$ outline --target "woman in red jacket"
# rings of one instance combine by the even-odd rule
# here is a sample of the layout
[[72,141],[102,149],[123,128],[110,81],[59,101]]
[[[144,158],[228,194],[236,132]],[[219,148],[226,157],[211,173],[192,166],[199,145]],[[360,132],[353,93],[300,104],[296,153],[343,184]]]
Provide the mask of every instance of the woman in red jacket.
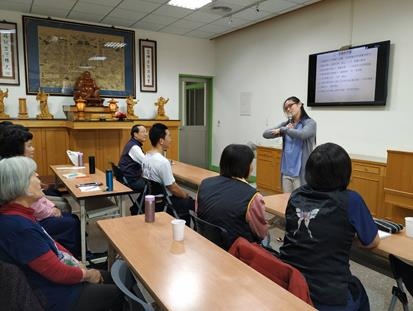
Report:
[[43,296],[46,302],[45,310],[116,310],[121,309],[122,296],[112,281],[108,273],[92,269],[88,269],[74,258],[72,254],[57,242],[53,240],[34,218],[34,211],[30,206],[43,195],[40,181],[36,172],[36,164],[31,158],[19,156],[0,160],[0,224],[0,259],[14,264],[20,267],[25,274],[33,290]]

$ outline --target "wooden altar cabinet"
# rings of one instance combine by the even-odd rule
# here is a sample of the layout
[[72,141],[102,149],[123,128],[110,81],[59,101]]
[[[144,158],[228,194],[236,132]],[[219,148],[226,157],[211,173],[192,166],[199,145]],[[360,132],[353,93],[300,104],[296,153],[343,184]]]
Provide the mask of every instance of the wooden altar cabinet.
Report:
[[[35,153],[34,158],[38,166],[38,172],[40,176],[49,176],[54,175],[48,165],[69,164],[69,160],[66,154],[66,150],[80,151],[84,153],[84,161],[87,162],[88,156],[92,155],[96,157],[96,167],[102,171],[110,167],[109,161],[117,163],[124,146],[130,137],[130,129],[135,124],[142,124],[149,130],[153,123],[160,122],[156,120],[116,121],[91,122],[83,121],[53,120],[10,120],[16,124],[20,124],[28,127],[33,134],[33,144],[35,148]],[[180,120],[166,120],[162,121],[169,129],[172,140],[171,146],[167,153],[167,157],[174,160],[179,160],[179,132]],[[151,149],[149,136],[143,147],[145,151]]]

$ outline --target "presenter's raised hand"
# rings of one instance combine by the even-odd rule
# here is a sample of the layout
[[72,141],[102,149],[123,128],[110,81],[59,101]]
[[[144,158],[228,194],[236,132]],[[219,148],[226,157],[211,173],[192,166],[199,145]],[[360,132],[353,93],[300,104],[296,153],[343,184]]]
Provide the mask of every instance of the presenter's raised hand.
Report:
[[276,129],[274,129],[269,132],[274,136],[276,136],[280,134],[280,129],[278,128]]

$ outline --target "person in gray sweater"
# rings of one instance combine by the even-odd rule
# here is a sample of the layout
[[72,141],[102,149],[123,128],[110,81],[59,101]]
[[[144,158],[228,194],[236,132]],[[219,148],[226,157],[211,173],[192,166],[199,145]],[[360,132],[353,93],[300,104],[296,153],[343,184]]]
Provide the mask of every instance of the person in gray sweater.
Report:
[[315,147],[316,143],[316,122],[310,118],[304,109],[303,104],[297,97],[293,96],[286,99],[283,105],[283,110],[289,119],[276,126],[264,131],[263,138],[270,139],[278,137],[283,137],[283,144],[281,164],[281,179],[283,192],[291,192],[300,186],[306,183],[304,174],[305,172],[305,167],[308,157]]

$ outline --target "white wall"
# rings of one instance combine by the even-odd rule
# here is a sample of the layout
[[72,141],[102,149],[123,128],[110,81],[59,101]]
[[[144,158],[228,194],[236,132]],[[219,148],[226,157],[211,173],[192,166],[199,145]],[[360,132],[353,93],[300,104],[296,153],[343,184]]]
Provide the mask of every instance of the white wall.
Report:
[[[411,119],[413,108],[409,92],[412,88],[412,80],[410,74],[413,70],[412,53],[413,43],[411,31],[413,27],[413,1],[409,0],[388,1],[384,0],[326,0],[234,33],[216,39],[216,73],[214,94],[213,127],[214,146],[212,163],[218,163],[221,150],[228,144],[234,142],[244,143],[249,140],[266,145],[275,145],[273,141],[261,139],[263,130],[284,120],[282,109],[283,100],[289,96],[296,95],[305,103],[307,95],[308,54],[336,49],[349,44],[356,45],[391,39],[391,49],[387,105],[383,107],[350,107],[306,108],[308,114],[317,121],[318,128],[317,139],[318,144],[331,141],[342,145],[349,153],[380,157],[386,157],[386,149],[392,149],[413,151],[413,140],[410,136],[413,132],[413,123]],[[240,95],[243,91],[251,93],[252,112],[250,116],[239,116]]]
[[[413,26],[413,0],[326,0],[222,37],[213,41],[187,38],[172,35],[136,30],[136,47],[140,38],[147,38],[158,41],[158,93],[140,93],[138,69],[136,73],[138,105],[134,106],[137,114],[144,119],[152,118],[155,113],[154,103],[159,96],[170,97],[170,103],[166,106],[167,114],[173,119],[179,119],[179,101],[178,73],[214,76],[213,139],[212,164],[217,165],[221,151],[228,144],[234,142],[244,143],[250,140],[257,143],[273,145],[277,142],[262,139],[261,135],[264,129],[283,120],[282,103],[286,97],[294,95],[306,102],[308,58],[309,54],[335,49],[348,44],[355,45],[391,39],[391,50],[387,105],[383,107],[306,108],[309,114],[318,122],[318,144],[330,141],[340,144],[351,153],[386,158],[386,149],[413,150],[413,141],[409,136],[413,131],[413,124],[410,120],[413,110],[408,93],[411,88],[410,74],[413,70],[411,30]],[[18,111],[17,97],[27,97],[30,117],[34,117],[39,109],[34,97],[25,94],[23,38],[20,13],[0,11],[0,20],[17,21],[19,30],[20,87],[9,87],[9,97],[6,101],[6,112],[15,117]],[[58,118],[63,118],[62,105],[72,103],[71,97],[49,97],[50,111]],[[240,93],[250,93],[252,106],[251,116],[239,116]],[[125,103],[120,100],[121,110],[125,111]]]
[[[136,115],[143,119],[152,119],[156,114],[156,107],[154,104],[158,97],[162,96],[170,99],[165,108],[168,116],[172,119],[179,119],[179,90],[178,86],[179,78],[179,74],[206,75],[212,76],[214,72],[214,42],[209,40],[188,38],[180,36],[165,34],[134,29],[136,41],[136,92],[139,103],[134,106]],[[20,81],[20,86],[10,86],[0,85],[1,89],[9,88],[9,97],[5,99],[6,107],[6,112],[12,117],[17,117],[18,113],[18,97],[26,97],[29,117],[34,118],[39,112],[39,105],[35,98],[35,95],[26,95],[23,37],[22,17],[20,13],[0,10],[0,20],[6,20],[10,22],[16,22],[18,25],[18,33]],[[157,93],[140,93],[139,62],[139,39],[146,39],[146,38],[157,41],[158,88]],[[54,96],[49,96],[48,100],[49,106],[49,111],[53,114],[55,118],[65,118],[62,107],[64,105],[74,105],[72,97]],[[119,99],[120,110],[126,112],[126,105],[124,99]]]

